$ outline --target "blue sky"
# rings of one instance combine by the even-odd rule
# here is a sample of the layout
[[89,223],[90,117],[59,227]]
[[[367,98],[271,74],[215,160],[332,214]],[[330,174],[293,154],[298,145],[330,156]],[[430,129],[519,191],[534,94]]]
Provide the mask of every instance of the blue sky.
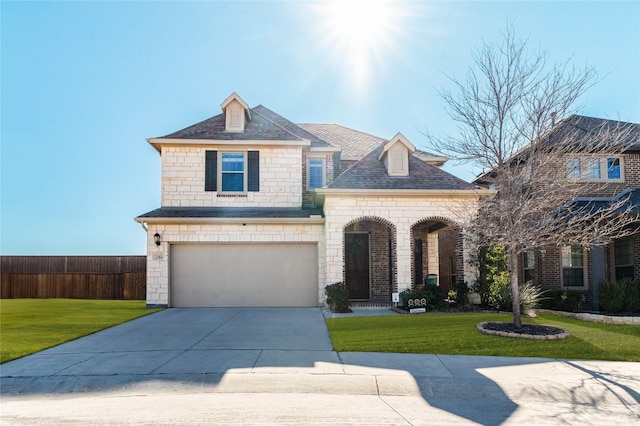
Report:
[[[360,9],[357,14],[368,19],[361,30],[369,36],[349,33],[336,12],[325,4],[306,2],[80,2],[1,2],[1,166],[0,253],[5,254],[97,254],[145,254],[145,234],[132,218],[160,206],[160,157],[144,138],[164,135],[220,113],[219,104],[234,90],[252,106],[262,104],[295,122],[336,123],[387,138],[400,131],[419,147],[424,145],[423,129],[439,135],[456,131],[443,109],[437,90],[448,86],[446,75],[462,76],[471,62],[470,51],[484,41],[499,41],[507,23],[512,23],[518,36],[529,39],[530,46],[547,49],[552,60],[572,59],[578,65],[593,64],[602,80],[581,99],[582,114],[640,123],[640,2],[393,2],[380,18]],[[453,173],[469,181],[477,171],[463,164],[445,166]]]

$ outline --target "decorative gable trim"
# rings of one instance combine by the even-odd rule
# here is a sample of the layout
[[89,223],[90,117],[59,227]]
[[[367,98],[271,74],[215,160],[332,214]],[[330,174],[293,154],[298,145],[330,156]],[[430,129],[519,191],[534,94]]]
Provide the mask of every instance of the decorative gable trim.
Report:
[[225,131],[230,132],[244,132],[246,121],[251,120],[250,109],[248,105],[237,93],[233,92],[222,102],[221,107],[222,110],[225,115]]
[[399,133],[387,142],[384,146],[377,160],[383,160],[389,176],[409,176],[409,156],[415,152],[416,150],[415,146],[405,137],[400,133]]

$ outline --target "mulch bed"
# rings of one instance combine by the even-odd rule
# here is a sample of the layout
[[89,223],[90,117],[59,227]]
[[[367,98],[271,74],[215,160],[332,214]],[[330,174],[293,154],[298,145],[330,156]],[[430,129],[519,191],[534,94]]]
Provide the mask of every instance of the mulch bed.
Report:
[[516,328],[513,323],[495,322],[488,322],[484,324],[484,329],[495,331],[500,331],[509,333],[513,333],[533,335],[551,335],[562,334],[564,330],[556,327],[531,324],[523,324],[521,329]]
[[477,325],[478,330],[484,334],[501,336],[506,337],[521,338],[539,340],[559,340],[568,337],[569,333],[565,330],[557,327],[533,324],[522,324],[521,328],[516,328],[513,323],[499,322],[482,322]]

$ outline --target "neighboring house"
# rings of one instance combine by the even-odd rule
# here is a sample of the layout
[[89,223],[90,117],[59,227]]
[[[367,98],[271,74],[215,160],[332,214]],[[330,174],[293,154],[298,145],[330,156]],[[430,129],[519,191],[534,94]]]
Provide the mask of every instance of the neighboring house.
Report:
[[[537,251],[525,252],[520,260],[522,264],[520,282],[531,281],[547,290],[568,290],[582,292],[584,296],[584,307],[598,310],[597,289],[604,283],[626,278],[640,279],[640,231],[624,238],[617,239],[605,246],[580,247],[570,245],[547,247]],[[566,166],[567,182],[573,184],[583,182],[588,184],[588,190],[573,202],[587,204],[591,207],[605,206],[622,197],[629,197],[630,209],[627,214],[640,214],[640,124],[622,122],[577,115],[573,115],[556,125],[549,135],[549,139],[553,141],[554,135],[595,133],[600,129],[611,131],[624,128],[626,150],[619,155],[608,156],[604,155],[598,158],[591,155],[569,154],[563,161]],[[480,185],[488,173],[477,178],[474,182]]]
[[481,189],[440,169],[447,159],[420,151],[400,133],[388,140],[333,124],[295,124],[261,105],[251,108],[234,92],[220,105],[223,113],[168,135],[147,140],[162,155],[162,207],[135,218],[147,231],[147,306],[321,306],[324,302],[324,286],[344,280],[354,301],[390,304],[393,293],[422,285],[428,274],[438,274],[445,288],[473,272],[463,261],[463,240],[460,232],[465,212],[474,211]]

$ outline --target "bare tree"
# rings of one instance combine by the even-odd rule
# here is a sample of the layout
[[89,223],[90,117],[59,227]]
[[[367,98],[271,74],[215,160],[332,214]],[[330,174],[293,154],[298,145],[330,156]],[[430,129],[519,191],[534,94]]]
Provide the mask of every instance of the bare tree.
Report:
[[[638,125],[571,115],[579,97],[596,82],[596,73],[592,67],[577,69],[568,62],[548,65],[546,52],[529,51],[526,40],[517,40],[512,27],[508,28],[500,45],[483,43],[473,54],[474,65],[469,69],[464,80],[450,79],[456,91],[442,90],[440,94],[450,117],[458,123],[458,135],[437,137],[427,134],[430,148],[456,160],[469,162],[488,170],[477,181],[498,191],[494,195],[482,199],[477,215],[471,225],[471,231],[505,246],[511,278],[514,325],[521,328],[518,260],[523,252],[551,245],[578,244],[585,246],[604,243],[631,233],[630,225],[637,223],[637,218],[627,213],[630,207],[628,197],[614,195],[620,192],[620,187],[593,181],[588,174],[603,170],[600,162],[619,154],[638,141]],[[600,198],[579,198],[586,195],[599,195]]]

